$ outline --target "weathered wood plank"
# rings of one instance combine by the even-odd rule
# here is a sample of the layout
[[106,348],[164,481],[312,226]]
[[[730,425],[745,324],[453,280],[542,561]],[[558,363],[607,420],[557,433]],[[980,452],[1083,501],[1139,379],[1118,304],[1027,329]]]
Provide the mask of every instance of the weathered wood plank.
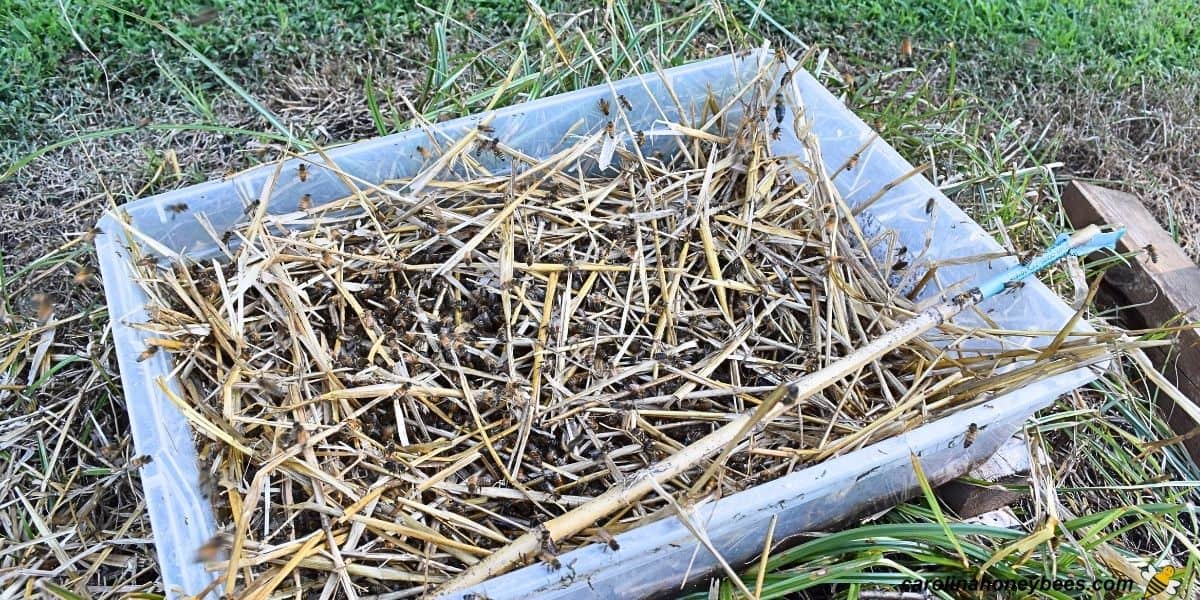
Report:
[[[1140,252],[1127,265],[1116,266],[1105,274],[1105,287],[1124,308],[1121,315],[1132,328],[1151,328],[1163,325],[1195,322],[1200,314],[1200,269],[1157,222],[1137,197],[1127,193],[1073,181],[1064,192],[1063,205],[1073,226],[1077,228],[1092,224],[1123,225],[1128,230],[1117,246],[1121,252]],[[1171,351],[1152,349],[1147,353],[1161,371],[1190,399],[1200,403],[1200,336],[1195,329],[1186,329],[1175,336],[1175,344]],[[1159,408],[1177,434],[1185,435],[1197,428],[1197,424],[1164,396],[1160,396]],[[1193,435],[1184,443],[1193,457],[1200,461],[1200,437]]]

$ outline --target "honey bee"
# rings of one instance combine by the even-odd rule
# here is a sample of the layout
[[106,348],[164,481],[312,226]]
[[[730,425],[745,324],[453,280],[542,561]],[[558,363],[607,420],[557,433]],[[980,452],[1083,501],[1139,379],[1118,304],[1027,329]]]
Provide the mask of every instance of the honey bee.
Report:
[[431,152],[423,146],[419,145],[415,148],[423,160],[429,160],[431,156]]
[[248,204],[244,210],[244,214],[248,215],[256,210],[260,202],[258,199],[254,199]]
[[211,562],[219,559],[225,545],[221,534],[217,534],[207,541],[197,549],[195,558],[197,562]]
[[633,109],[631,102],[623,94],[618,96],[618,100],[621,106],[627,111],[632,111]]
[[130,469],[139,469],[144,466],[153,462],[153,457],[149,455],[137,455],[130,460],[128,464]]
[[1004,284],[1004,289],[1007,291],[1018,290],[1024,287],[1025,283],[1024,281],[1009,281]]
[[299,181],[303,182],[307,181],[308,177],[308,168],[306,164],[302,163],[297,166],[297,173]]
[[482,133],[490,135],[494,133],[495,131],[494,127],[482,123],[477,126],[477,130]]
[[307,211],[311,207],[312,199],[311,194],[306,193],[301,198],[298,203],[298,209],[301,211]]
[[899,49],[899,53],[902,60],[911,60],[913,53],[913,48],[911,39],[906,37],[901,42]]
[[780,87],[785,87],[791,82],[793,75],[793,70],[787,70],[781,77],[779,83]]
[[607,136],[611,139],[615,138],[615,126],[613,121],[608,121],[605,128],[605,132]]
[[761,121],[767,121],[769,112],[769,107],[764,105],[758,107],[758,119]]
[[93,227],[84,233],[82,237],[84,242],[91,243],[95,238],[95,237],[103,232],[99,227]]
[[970,423],[966,431],[963,442],[963,447],[968,448],[973,445],[976,439],[979,429],[976,423]]
[[39,293],[34,296],[34,301],[36,308],[37,317],[39,321],[46,321],[52,316],[54,308],[54,303],[53,299],[49,294]]
[[546,564],[547,567],[552,570],[558,570],[562,567],[561,563],[556,556],[544,550],[538,552],[538,560]]
[[782,127],[775,127],[771,133],[771,140],[780,140],[782,135]]
[[499,148],[499,140],[496,138],[490,138],[485,145],[486,148],[491,150],[491,151],[496,158],[500,158],[502,154]]
[[775,96],[774,112],[777,123],[782,123],[784,119],[785,108],[784,105],[784,98],[782,93],[777,93]]
[[615,551],[619,550],[620,546],[614,536],[601,527],[596,532],[595,537],[597,540],[607,545],[610,550]]
[[137,362],[141,363],[147,360],[156,355],[160,348],[159,346],[153,345],[149,345],[137,356]]
[[846,167],[847,170],[852,170],[856,165],[860,157],[857,153],[856,153],[847,160]]
[[76,285],[84,285],[93,279],[96,273],[95,268],[88,266],[82,266],[74,273],[73,280]]
[[1153,244],[1146,244],[1143,249],[1147,255],[1151,262],[1156,264],[1158,261],[1158,254],[1156,249]]
[[187,211],[189,208],[187,204],[181,202],[179,203],[175,203],[169,204],[165,207],[167,211],[173,214],[173,215],[177,215]]
[[635,138],[638,145],[640,146],[644,145],[646,137],[644,131],[638,129],[635,133]]
[[786,62],[786,53],[782,46],[777,46],[774,53],[776,61],[782,63]]
[[155,269],[159,267],[161,258],[155,255],[146,255],[138,261],[136,264],[141,267]]
[[935,198],[931,197],[927,200],[924,211],[926,215],[932,214],[935,204]]
[[466,480],[467,489],[469,493],[473,495],[478,494],[480,485],[479,478],[479,474],[475,474],[471,476]]
[[908,262],[902,259],[899,259],[893,264],[892,269],[894,271],[900,271],[905,269],[909,266]]
[[606,117],[610,116],[610,105],[607,99],[601,97],[598,102],[599,108],[602,114]]
[[221,235],[221,240],[224,245],[228,246],[232,240],[235,234],[233,230],[227,230]]

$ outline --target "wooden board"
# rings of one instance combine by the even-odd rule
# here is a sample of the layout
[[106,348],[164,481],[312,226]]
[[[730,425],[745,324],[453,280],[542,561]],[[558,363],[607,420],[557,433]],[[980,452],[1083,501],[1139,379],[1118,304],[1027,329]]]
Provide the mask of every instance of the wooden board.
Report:
[[[1091,224],[1123,225],[1128,230],[1117,246],[1122,253],[1137,252],[1128,266],[1121,265],[1107,270],[1104,284],[1123,308],[1120,315],[1132,328],[1151,328],[1163,325],[1195,322],[1200,314],[1200,270],[1157,222],[1137,197],[1127,193],[1079,182],[1071,182],[1063,194],[1063,205],[1073,226],[1078,228]],[[1174,346],[1169,353],[1160,349],[1151,349],[1146,352],[1164,374],[1193,402],[1200,402],[1200,336],[1194,328],[1177,333]],[[1177,408],[1170,399],[1160,396],[1159,408],[1177,434],[1186,435],[1198,427],[1196,422]],[[1193,434],[1185,443],[1192,456],[1200,462],[1200,437]],[[1155,260],[1143,249],[1152,245]]]

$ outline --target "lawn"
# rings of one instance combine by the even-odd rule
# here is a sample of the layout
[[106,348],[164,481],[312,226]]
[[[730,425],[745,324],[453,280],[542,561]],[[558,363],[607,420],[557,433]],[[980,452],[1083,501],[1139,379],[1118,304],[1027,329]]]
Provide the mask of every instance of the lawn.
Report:
[[[1101,179],[1141,194],[1195,257],[1200,216],[1200,147],[1193,133],[1200,124],[1200,31],[1194,2],[1069,1],[838,2],[612,3],[573,20],[566,2],[541,4],[563,45],[556,46],[525,2],[457,3],[238,0],[93,3],[0,1],[0,135],[0,524],[0,585],[0,595],[115,596],[127,593],[162,594],[100,287],[94,277],[88,230],[105,208],[259,164],[288,143],[326,145],[407,129],[416,117],[435,119],[478,111],[515,63],[518,83],[507,88],[501,104],[558,93],[601,80],[580,40],[585,36],[617,74],[628,72],[631,51],[652,54],[668,66],[772,40],[795,52],[818,45],[810,69],[914,164],[929,164],[926,175],[1017,252],[1037,247],[1066,223],[1056,201],[1063,182],[1072,177]],[[833,538],[817,538],[772,556],[763,596],[858,597],[865,577],[971,574],[990,556],[1032,534],[1050,531],[1054,540],[1005,556],[993,570],[1000,576],[1113,573],[1113,555],[1128,565],[1164,559],[1195,570],[1200,526],[1190,512],[1200,471],[1174,444],[1153,444],[1171,435],[1149,407],[1158,391],[1124,360],[1102,379],[1037,416],[1026,435],[1062,467],[1018,490],[1033,493],[1013,509],[1026,530],[983,529],[944,518],[925,500],[913,501]],[[1046,280],[1067,298],[1074,293],[1069,275],[1060,269]],[[33,347],[46,338],[48,351],[35,364]],[[958,565],[959,539],[970,557],[969,568]],[[1103,315],[1091,310],[1084,316],[1104,327]]]

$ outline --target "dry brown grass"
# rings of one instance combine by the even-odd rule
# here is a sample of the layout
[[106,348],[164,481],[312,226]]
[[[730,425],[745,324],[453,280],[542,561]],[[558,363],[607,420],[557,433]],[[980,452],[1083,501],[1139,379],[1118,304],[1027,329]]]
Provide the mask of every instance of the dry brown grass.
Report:
[[[91,597],[115,597],[137,591],[161,593],[156,561],[107,322],[102,286],[94,278],[77,285],[75,273],[95,264],[85,236],[111,199],[119,204],[140,196],[181,187],[250,166],[256,147],[252,139],[207,133],[164,133],[147,130],[69,146],[45,155],[0,184],[0,259],[0,366],[0,372],[21,372],[21,377],[0,382],[0,540],[0,595],[46,595],[54,585]],[[292,125],[326,142],[359,139],[375,134],[361,89],[366,64],[345,64],[327,56],[321,69],[281,73],[277,80],[262,82],[256,94]],[[48,100],[60,107],[63,117],[43,128],[42,138],[9,142],[5,164],[22,151],[82,133],[150,120],[157,123],[195,122],[198,118],[182,100],[168,93],[144,98],[141,90],[125,90],[123,95],[64,93]],[[223,124],[264,131],[266,125],[232,97],[219,96],[213,110]],[[386,68],[376,63],[378,86],[407,86],[409,70],[394,62]],[[52,335],[44,360],[32,368],[38,343],[47,331]],[[39,293],[54,303],[52,318],[39,320]],[[57,369],[34,391],[26,388],[53,368]]]

